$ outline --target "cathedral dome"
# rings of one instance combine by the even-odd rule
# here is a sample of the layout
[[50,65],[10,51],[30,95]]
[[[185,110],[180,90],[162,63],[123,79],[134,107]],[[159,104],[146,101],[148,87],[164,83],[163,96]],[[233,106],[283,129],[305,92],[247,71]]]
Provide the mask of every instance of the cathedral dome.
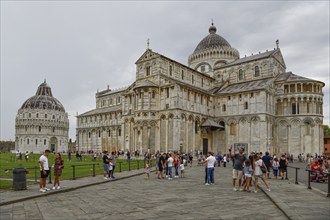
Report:
[[216,27],[212,24],[209,29],[209,35],[207,36],[203,39],[200,42],[197,46],[194,52],[195,53],[197,53],[205,50],[222,48],[225,47],[231,48],[231,46],[228,42],[228,41],[224,39],[224,38],[217,34],[216,33]]
[[49,86],[46,82],[46,81],[39,85],[39,86],[35,96],[33,96],[26,100],[23,104],[21,108],[22,109],[42,109],[55,110],[63,112],[65,112],[65,110],[63,106],[60,102],[59,100],[52,96],[52,94],[50,86]]

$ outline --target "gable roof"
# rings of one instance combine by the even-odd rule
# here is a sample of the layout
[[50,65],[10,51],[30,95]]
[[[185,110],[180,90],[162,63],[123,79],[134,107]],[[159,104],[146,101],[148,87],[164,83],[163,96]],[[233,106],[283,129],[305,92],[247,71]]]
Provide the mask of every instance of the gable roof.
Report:
[[88,111],[77,116],[77,117],[88,116],[100,114],[111,112],[121,111],[122,109],[122,105],[120,104],[121,105],[117,105],[105,108],[99,108]]
[[238,59],[232,62],[226,64],[218,68],[222,68],[231,66],[252,61],[269,57],[274,54],[279,50],[277,49],[269,51],[268,51],[261,53],[245,57]]
[[274,79],[272,76],[271,78],[267,78],[259,80],[250,81],[246,82],[233,84],[215,91],[214,94],[215,95],[220,95],[236,93],[257,90],[265,89],[270,83],[274,81]]
[[275,82],[282,82],[280,81],[287,82],[316,82],[324,84],[323,82],[319,81],[304,77],[294,74],[291,72],[284,72],[286,73],[279,74],[276,79]]

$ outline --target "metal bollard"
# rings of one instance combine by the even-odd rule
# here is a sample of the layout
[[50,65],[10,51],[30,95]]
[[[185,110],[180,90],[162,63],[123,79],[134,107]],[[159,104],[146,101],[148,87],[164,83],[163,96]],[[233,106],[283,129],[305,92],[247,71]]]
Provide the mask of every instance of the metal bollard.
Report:
[[139,170],[139,160],[137,160],[137,170]]
[[330,197],[330,172],[327,173],[328,181],[328,188],[327,197]]
[[122,172],[122,165],[121,167],[122,162],[119,162],[119,172]]
[[73,171],[73,178],[71,179],[75,180],[75,165],[72,165]]
[[49,171],[49,182],[47,183],[51,184],[52,183],[51,176],[52,171],[50,166]]
[[95,164],[93,164],[93,177],[95,177]]
[[310,175],[311,170],[307,170],[308,172],[308,185],[307,189],[312,189],[310,183],[311,182]]
[[34,167],[35,171],[35,185],[37,182],[37,168],[39,167],[36,166]]
[[129,171],[131,170],[130,164],[130,160],[128,161]]

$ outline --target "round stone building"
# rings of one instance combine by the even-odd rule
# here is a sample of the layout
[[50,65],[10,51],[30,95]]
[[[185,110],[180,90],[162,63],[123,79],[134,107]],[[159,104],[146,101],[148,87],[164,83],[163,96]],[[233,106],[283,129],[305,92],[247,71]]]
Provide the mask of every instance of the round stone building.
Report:
[[26,100],[18,111],[16,118],[16,138],[15,149],[21,152],[27,152],[40,153],[47,149],[48,149],[54,152],[60,152],[67,151],[68,147],[68,139],[69,123],[68,116],[63,106],[52,94],[51,87],[45,82],[40,84],[35,95]]

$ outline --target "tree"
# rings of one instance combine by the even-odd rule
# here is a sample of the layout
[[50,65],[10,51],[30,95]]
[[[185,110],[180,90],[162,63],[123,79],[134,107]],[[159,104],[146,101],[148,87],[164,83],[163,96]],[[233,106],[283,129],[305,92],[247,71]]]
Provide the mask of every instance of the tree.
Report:
[[323,125],[324,135],[325,136],[330,136],[330,127],[327,125]]

